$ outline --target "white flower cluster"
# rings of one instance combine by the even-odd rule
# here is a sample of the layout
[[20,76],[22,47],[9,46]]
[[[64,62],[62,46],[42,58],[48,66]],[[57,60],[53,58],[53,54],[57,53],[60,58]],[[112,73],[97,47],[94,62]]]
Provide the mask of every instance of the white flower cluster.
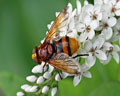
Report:
[[[94,0],[94,5],[90,4],[86,1],[85,2],[83,7],[81,7],[81,3],[77,0],[77,6],[76,13],[74,17],[76,30],[79,34],[77,37],[80,42],[81,42],[83,46],[79,53],[87,53],[90,55],[86,57],[85,58],[85,64],[82,65],[81,68],[84,78],[85,77],[91,78],[91,74],[87,70],[91,68],[95,64],[96,60],[97,57],[102,64],[108,64],[110,61],[112,56],[119,65],[119,56],[118,52],[120,51],[120,48],[115,42],[119,40],[120,42],[120,4],[120,0]],[[80,82],[82,75],[80,76],[75,76],[73,81],[75,86]]]
[[[72,10],[72,6],[69,2],[67,11],[68,13],[66,18],[68,18],[67,21],[63,24],[59,30],[63,32],[59,34],[62,36],[67,35],[71,37],[77,38],[81,43],[81,48],[78,52],[78,54],[89,54],[89,56],[84,56],[80,58],[85,60],[84,64],[80,64],[81,74],[80,76],[74,76],[73,82],[74,86],[77,86],[81,80],[82,76],[84,77],[91,78],[92,76],[90,72],[88,70],[92,67],[93,67],[96,61],[96,57],[102,64],[107,64],[111,61],[112,56],[119,65],[119,56],[118,52],[120,51],[120,47],[115,42],[119,40],[119,44],[120,42],[120,0],[94,0],[94,5],[85,0],[83,8],[81,5],[80,1],[78,0],[76,2],[76,9]],[[17,92],[17,96],[26,96],[25,94],[26,92],[35,93],[34,96],[36,96],[39,94],[47,94],[51,87],[52,88],[51,92],[51,96],[55,96],[55,93],[56,95],[58,89],[57,84],[58,81],[71,75],[64,72],[60,73],[56,72],[53,67],[49,64],[47,64],[43,72],[43,67],[44,63],[43,61],[41,65],[36,65],[32,70],[32,72],[36,75],[28,76],[26,79],[33,84],[32,86],[27,84],[21,86],[21,88],[25,91],[21,92]],[[50,28],[53,23],[53,20],[50,25],[49,23],[48,25],[48,29],[50,29]],[[58,16],[59,12],[58,13],[57,11],[56,16]],[[41,43],[44,41],[42,39]]]
[[[57,87],[57,81],[60,81],[61,79],[57,72],[55,70],[54,72],[54,67],[50,66],[52,65],[47,64],[44,68],[44,69],[43,71],[43,67],[45,63],[43,62],[42,61],[41,65],[36,65],[34,68],[33,66],[32,73],[34,73],[34,75],[27,76],[26,79],[28,81],[32,84],[31,85],[29,84],[25,84],[21,86],[21,89],[24,91],[17,92],[17,96],[28,96],[27,93],[35,94],[31,96],[37,96],[41,94],[47,94],[50,89],[51,88],[52,88],[51,92],[51,96],[55,96],[57,92],[58,88]],[[63,73],[61,73],[61,75],[64,79],[66,76],[66,75],[63,71]]]

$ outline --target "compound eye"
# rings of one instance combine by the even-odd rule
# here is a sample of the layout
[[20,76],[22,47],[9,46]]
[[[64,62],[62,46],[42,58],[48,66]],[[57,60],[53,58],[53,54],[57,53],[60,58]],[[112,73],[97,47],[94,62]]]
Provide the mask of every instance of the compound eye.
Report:
[[47,55],[47,50],[45,49],[41,50],[38,50],[41,52],[38,52],[40,57],[45,58],[46,58],[48,54]]

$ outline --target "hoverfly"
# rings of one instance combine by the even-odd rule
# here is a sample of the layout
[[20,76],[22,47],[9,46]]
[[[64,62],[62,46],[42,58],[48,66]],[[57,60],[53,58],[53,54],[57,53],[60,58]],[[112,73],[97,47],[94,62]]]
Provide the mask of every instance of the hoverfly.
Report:
[[[60,38],[57,36],[56,35],[61,33],[61,31],[59,29],[66,20],[68,20],[67,13],[67,8],[66,8],[61,11],[52,25],[43,43],[44,44],[42,44],[38,47],[36,47],[33,49],[32,58],[35,62],[39,64],[43,61],[45,62],[45,63],[44,67],[45,66],[47,62],[48,63],[56,68],[61,70],[62,71],[66,72],[72,75],[80,75],[80,68],[79,64],[73,59],[79,56],[83,56],[81,55],[78,55],[74,57],[72,57],[73,54],[77,52],[80,47],[80,44],[78,40],[74,38],[66,36],[60,37]],[[83,55],[84,57],[85,55],[84,53]]]

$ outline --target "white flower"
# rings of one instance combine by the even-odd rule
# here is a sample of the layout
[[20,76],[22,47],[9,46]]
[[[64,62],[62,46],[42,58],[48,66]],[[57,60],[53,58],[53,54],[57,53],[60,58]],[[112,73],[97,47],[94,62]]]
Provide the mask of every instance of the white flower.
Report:
[[[99,27],[98,30],[100,30],[101,31],[101,35],[103,35],[106,40],[109,40],[112,37],[113,33],[112,27],[116,24],[116,18],[115,17],[110,17],[110,18],[108,16],[105,17],[104,15],[104,18],[102,20]],[[102,30],[102,31],[101,30]]]
[[104,50],[108,52],[106,52],[108,59],[106,60],[100,61],[104,64],[108,64],[111,59],[112,55],[113,57],[118,64],[119,64],[119,54],[118,53],[120,50],[119,46],[110,44],[109,42],[105,42],[103,46],[104,49],[106,49]]
[[44,80],[43,76],[42,76],[38,77],[38,78],[36,82],[38,84],[40,84],[44,82]]
[[113,36],[110,41],[114,41],[112,42],[119,40],[120,43],[120,18],[119,18],[116,25],[114,27],[114,31]]
[[52,87],[51,96],[55,96],[57,92],[57,87],[54,87],[53,89]]
[[84,48],[86,51],[87,52],[92,55],[89,55],[86,59],[86,65],[87,63],[89,67],[91,67],[95,64],[96,58],[96,57],[100,60],[107,60],[107,57],[104,51],[101,50],[101,46],[102,47],[104,43],[104,39],[100,37],[96,39],[95,39],[93,43],[90,41],[89,40],[85,42],[84,47]]
[[86,24],[88,23],[84,24],[80,23],[82,24],[78,24],[77,27],[77,31],[80,32],[81,32],[79,39],[80,42],[84,42],[87,38],[92,39],[93,38],[95,34],[94,27],[92,24]]
[[42,89],[42,93],[47,93],[49,91],[49,87],[48,86],[44,86]]
[[[99,21],[102,20],[102,12],[99,10],[101,10],[101,6],[99,5],[94,5],[94,6],[90,4],[88,4],[85,9],[85,14],[86,12],[85,17],[83,14],[84,18],[83,16],[84,20],[84,22],[90,22],[91,22],[93,26],[95,26],[96,29],[99,25]],[[88,21],[88,20],[89,20],[90,21]]]
[[117,15],[115,16],[120,16],[120,1],[114,0],[110,0],[108,4],[109,4],[110,8],[110,11],[112,16]]
[[81,67],[81,72],[80,76],[74,76],[73,82],[74,86],[76,86],[80,83],[82,76],[89,78],[92,78],[92,76],[90,72],[88,71],[90,67],[89,67],[85,64],[81,65],[80,69]]
[[46,71],[43,75],[44,78],[49,79],[51,77],[51,73],[47,72]]
[[22,92],[17,92],[17,96],[24,96],[24,93]]
[[37,79],[38,78],[34,75],[30,75],[32,76],[27,76],[26,79],[27,80],[30,82],[35,82]]
[[38,87],[39,86],[32,86],[29,91],[32,92],[36,92]]

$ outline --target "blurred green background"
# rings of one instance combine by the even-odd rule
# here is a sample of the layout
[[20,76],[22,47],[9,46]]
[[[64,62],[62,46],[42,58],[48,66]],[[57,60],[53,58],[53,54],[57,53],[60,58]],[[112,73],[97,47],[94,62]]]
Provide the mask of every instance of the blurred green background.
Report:
[[[68,2],[71,2],[74,6],[75,8],[75,0],[0,0],[0,96],[16,96],[16,92],[21,90],[20,89],[20,85],[26,83],[25,77],[31,74],[31,69],[36,65],[31,58],[32,49],[33,49],[35,45],[39,45],[40,44],[40,40],[44,38],[47,30],[47,26],[51,21],[55,19],[55,12],[58,12],[65,8]],[[114,60],[112,60],[109,64],[104,66],[97,61],[95,66],[89,71],[91,71],[93,76],[92,79],[82,78],[82,80],[79,86],[75,87],[73,86],[72,79],[68,79],[62,80],[59,84],[59,90],[58,95],[61,96],[114,96],[120,96],[120,64],[116,64]]]

